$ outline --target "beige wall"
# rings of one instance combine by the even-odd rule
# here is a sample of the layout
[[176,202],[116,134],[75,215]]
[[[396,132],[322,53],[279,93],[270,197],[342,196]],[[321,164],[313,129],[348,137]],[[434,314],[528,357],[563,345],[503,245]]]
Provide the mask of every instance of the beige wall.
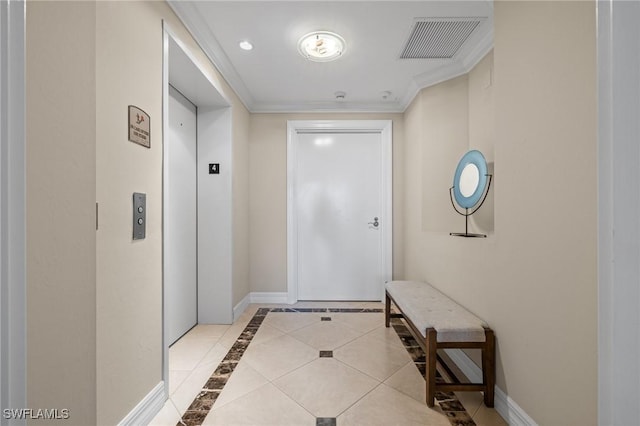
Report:
[[[48,2],[44,3],[28,2],[26,20],[26,174],[27,210],[26,214],[27,308],[27,407],[69,409],[71,418],[56,424],[96,424],[96,335],[95,178],[96,99],[95,84],[95,3]],[[39,420],[28,423],[45,423]]]
[[[162,378],[162,241],[161,228],[162,188],[162,72],[162,50],[161,3],[131,2],[98,2],[96,31],[97,155],[97,200],[99,204],[99,229],[97,233],[97,362],[98,423],[103,424],[117,424]],[[151,149],[127,141],[127,105],[138,106],[150,115]],[[132,192],[147,193],[147,226],[145,239],[132,242]]]
[[[30,406],[71,408],[70,424],[117,424],[161,379],[161,100],[162,19],[166,19],[233,103],[234,232],[233,301],[236,305],[248,292],[286,292],[286,121],[293,119],[392,119],[394,124],[394,277],[428,280],[489,322],[498,335],[498,385],[540,424],[593,424],[596,420],[596,145],[595,8],[593,2],[495,2],[495,54],[484,59],[470,74],[422,91],[404,114],[249,114],[211,65],[164,2],[29,2],[27,6],[27,136],[28,398]],[[465,222],[450,210],[447,192],[458,157],[469,148],[481,149],[496,171],[489,200],[472,226],[489,233],[488,239],[472,240],[450,237],[447,232],[460,230]],[[133,103],[151,114],[152,149],[142,148],[126,140],[126,107]],[[131,242],[131,193],[147,192],[148,212],[147,239]],[[95,201],[100,203],[100,230],[95,234]],[[579,200],[578,209],[565,200]]]
[[233,111],[233,145],[232,149],[233,173],[232,191],[233,203],[233,265],[232,278],[233,282],[232,305],[236,306],[250,292],[249,265],[250,247],[249,224],[249,174],[250,170],[249,159],[250,151],[249,138],[250,114],[241,104],[233,92],[228,90],[228,94],[236,106]]
[[[28,192],[28,399],[31,407],[68,408],[72,411],[68,424],[118,424],[162,379],[162,240],[161,236],[162,154],[162,19],[167,21],[178,38],[192,51],[202,68],[232,102],[233,129],[234,249],[233,298],[239,302],[248,292],[248,144],[249,114],[207,59],[165,2],[29,2],[27,8]],[[127,105],[137,105],[151,116],[151,150],[127,141]],[[132,192],[147,193],[147,235],[145,240],[131,241]],[[99,231],[95,230],[95,201],[100,205]]]
[[[500,191],[496,193],[496,234],[505,235],[497,255],[500,265],[498,281],[503,283],[506,300],[512,299],[517,310],[502,308],[500,323],[508,324],[509,336],[516,332],[518,337],[501,343],[501,351],[508,354],[502,366],[510,393],[541,424],[550,424],[560,418],[571,424],[595,424],[597,401],[597,168],[596,11],[595,2],[499,3],[496,8],[495,48],[496,110],[496,169],[500,164]],[[566,406],[580,406],[584,409],[567,416]],[[545,347],[530,348],[531,342],[546,342]],[[517,330],[525,326],[531,331],[523,336]],[[552,394],[544,391],[554,382]]]
[[422,183],[422,231],[448,232],[454,230],[463,231],[463,219],[451,209],[449,189],[452,185],[451,164],[456,164],[458,159],[468,150],[468,76],[464,75],[424,90],[418,95],[421,99],[422,128],[419,137],[422,147],[421,177]]
[[373,120],[389,119],[393,121],[393,162],[394,198],[393,203],[394,225],[393,233],[394,257],[394,275],[402,274],[403,266],[402,223],[402,157],[404,137],[403,114],[336,114],[320,113],[316,114],[251,114],[249,138],[250,142],[249,158],[250,162],[250,211],[249,215],[250,227],[250,288],[252,292],[287,292],[287,120],[316,120],[329,119],[358,120],[362,119]]
[[[493,169],[495,136],[494,113],[494,90],[492,81],[493,65],[493,52],[489,52],[469,73],[423,90],[418,96],[420,100],[421,116],[426,117],[420,121],[422,128],[418,137],[421,141],[422,151],[421,173],[422,177],[422,230],[435,233],[464,232],[465,220],[452,209],[449,190],[453,183],[453,172],[460,158],[470,149],[480,150],[488,161],[490,173]],[[469,231],[492,235],[494,228],[493,190],[488,195],[483,207],[469,219]]]
[[[97,145],[97,195],[100,206],[100,229],[98,233],[98,310],[97,314],[98,358],[98,421],[103,424],[118,423],[162,378],[162,248],[161,227],[162,169],[162,19],[168,23],[175,34],[194,55],[200,66],[232,102],[233,156],[233,238],[233,296],[235,304],[248,293],[248,186],[248,113],[204,55],[165,2],[97,2],[96,40],[98,128]],[[152,149],[147,149],[127,141],[126,114],[128,104],[138,106],[151,115]],[[144,240],[131,241],[131,198],[133,192],[145,192],[147,196],[147,235]]]
[[[498,345],[498,386],[519,404],[538,424],[593,424],[597,423],[596,198],[596,97],[595,6],[593,2],[495,2],[495,50],[467,76],[467,121],[457,115],[437,114],[437,109],[450,110],[463,104],[464,77],[423,90],[405,114],[405,240],[406,278],[428,281],[486,320],[496,332]],[[495,179],[491,189],[493,198],[483,207],[484,221],[474,225],[478,230],[488,226],[488,239],[467,239],[450,237],[447,232],[460,230],[464,223],[452,210],[446,216],[443,208],[430,205],[431,201],[451,207],[440,195],[449,188],[458,158],[467,149],[481,149],[489,162],[494,162]],[[450,165],[440,178],[427,171],[443,159]],[[468,146],[460,142],[466,121]],[[581,410],[566,410],[570,405]]]

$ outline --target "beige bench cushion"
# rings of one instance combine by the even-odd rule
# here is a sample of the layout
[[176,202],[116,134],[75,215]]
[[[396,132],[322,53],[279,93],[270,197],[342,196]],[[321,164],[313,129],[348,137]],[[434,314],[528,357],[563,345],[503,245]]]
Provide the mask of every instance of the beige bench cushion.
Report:
[[434,328],[437,332],[437,342],[485,342],[484,328],[486,323],[427,283],[411,281],[391,281],[386,284],[386,289],[388,293],[407,318],[420,332],[426,339],[426,328]]

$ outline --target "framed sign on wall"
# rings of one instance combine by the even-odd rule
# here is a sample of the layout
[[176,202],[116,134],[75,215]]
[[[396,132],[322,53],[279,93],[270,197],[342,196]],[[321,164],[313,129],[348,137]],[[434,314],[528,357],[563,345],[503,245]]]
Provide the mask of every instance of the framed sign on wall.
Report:
[[150,118],[148,114],[141,109],[133,105],[129,105],[128,110],[128,125],[129,133],[128,140],[135,143],[150,149]]

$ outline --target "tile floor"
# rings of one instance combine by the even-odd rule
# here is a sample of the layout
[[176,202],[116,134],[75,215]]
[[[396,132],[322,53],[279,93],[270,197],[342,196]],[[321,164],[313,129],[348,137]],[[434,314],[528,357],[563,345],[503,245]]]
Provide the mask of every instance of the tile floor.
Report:
[[[507,424],[496,411],[483,406],[481,393],[456,393],[457,398],[467,411],[459,413],[443,412],[447,407],[447,401],[438,402],[432,410],[426,406],[424,380],[394,328],[384,327],[383,304],[372,302],[301,302],[294,305],[251,305],[233,325],[198,325],[172,346],[169,352],[170,398],[150,425],[202,424],[207,425],[292,425],[296,426],[333,425],[459,425],[500,426]],[[268,312],[279,307],[284,309],[317,308],[380,310],[376,312]],[[466,420],[458,420],[451,414],[462,414]]]

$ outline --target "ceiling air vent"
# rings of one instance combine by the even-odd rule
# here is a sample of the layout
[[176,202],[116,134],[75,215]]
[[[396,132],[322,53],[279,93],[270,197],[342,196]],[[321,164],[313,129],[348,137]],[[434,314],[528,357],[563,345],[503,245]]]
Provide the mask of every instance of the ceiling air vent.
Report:
[[402,59],[449,59],[454,57],[457,52],[474,31],[486,18],[477,17],[479,18],[420,18],[416,20],[410,36],[404,48],[400,57]]

